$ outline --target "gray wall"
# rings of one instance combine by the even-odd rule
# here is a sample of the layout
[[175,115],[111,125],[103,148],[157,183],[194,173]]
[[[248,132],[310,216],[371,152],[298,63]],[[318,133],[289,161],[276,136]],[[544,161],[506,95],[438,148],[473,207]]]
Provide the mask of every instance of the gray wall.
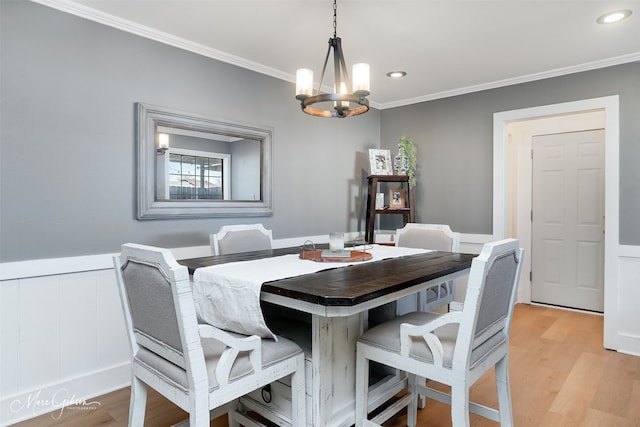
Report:
[[[381,111],[381,145],[396,154],[398,140],[403,134],[413,138],[417,146],[418,166],[416,192],[416,214],[418,222],[448,223],[456,230],[465,233],[492,234],[492,181],[493,113],[619,94],[620,106],[620,244],[640,245],[640,63],[636,62],[612,67],[428,102]],[[607,171],[611,178],[617,178],[615,171]]]
[[[324,234],[334,230],[355,231],[363,229],[363,182],[368,172],[367,148],[389,148],[395,153],[400,135],[413,137],[418,146],[417,221],[444,222],[464,233],[492,234],[492,119],[495,112],[620,94],[620,243],[640,245],[640,63],[635,63],[387,110],[371,112],[348,120],[326,120],[303,115],[293,95],[295,85],[161,44],[29,2],[2,0],[0,4],[0,112],[0,262],[117,252],[120,244],[127,241],[170,247],[208,245],[208,235],[226,223],[261,222],[274,231],[274,238]],[[274,216],[265,218],[140,221],[135,220],[135,177],[134,102],[141,102],[238,121],[274,127]]]
[[[303,114],[294,96],[294,84],[209,59],[29,2],[4,0],[0,2],[0,38],[1,42],[0,85],[1,98],[0,151],[0,262],[118,252],[121,243],[133,242],[170,247],[208,245],[208,234],[229,223],[261,222],[274,233],[274,238],[327,234],[335,230],[353,231],[360,226],[362,214],[362,177],[368,169],[366,150],[379,146],[379,111],[373,110],[364,115],[346,120],[320,119]],[[139,221],[135,219],[135,182],[134,102],[142,102],[234,121],[273,126],[273,217],[259,218]]]

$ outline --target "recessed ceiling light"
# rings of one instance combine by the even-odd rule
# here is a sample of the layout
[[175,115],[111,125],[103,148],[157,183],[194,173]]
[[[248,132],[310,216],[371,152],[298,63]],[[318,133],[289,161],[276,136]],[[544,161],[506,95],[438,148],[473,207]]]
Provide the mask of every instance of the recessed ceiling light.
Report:
[[619,10],[607,13],[600,16],[596,21],[597,23],[602,24],[608,24],[618,22],[628,17],[632,14],[632,11],[627,9]]
[[385,74],[389,77],[394,78],[400,78],[406,76],[407,73],[403,71],[392,71]]

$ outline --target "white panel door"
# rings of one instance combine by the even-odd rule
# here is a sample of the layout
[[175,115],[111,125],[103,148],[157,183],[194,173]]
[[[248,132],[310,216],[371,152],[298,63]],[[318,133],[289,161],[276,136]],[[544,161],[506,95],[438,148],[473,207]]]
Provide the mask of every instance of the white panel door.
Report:
[[532,301],[600,312],[604,309],[604,130],[588,131],[536,136],[533,139],[532,206]]

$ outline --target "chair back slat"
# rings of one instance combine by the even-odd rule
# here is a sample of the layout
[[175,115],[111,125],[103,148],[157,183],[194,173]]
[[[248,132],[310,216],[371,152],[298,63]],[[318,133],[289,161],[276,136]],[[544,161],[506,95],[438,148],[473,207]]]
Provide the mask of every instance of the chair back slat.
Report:
[[519,277],[522,264],[523,249],[519,248],[519,241],[515,239],[507,239],[485,244],[480,254],[473,261],[467,285],[467,289],[463,307],[463,315],[464,319],[460,326],[461,333],[459,335],[454,356],[454,365],[462,367],[469,365],[474,366],[476,362],[481,360],[496,345],[501,345],[509,341],[509,332]]
[[225,225],[220,228],[218,233],[210,234],[210,242],[213,255],[229,254],[263,250],[268,250],[272,248],[272,231],[266,228],[260,223],[254,224],[247,224]]
[[452,251],[453,239],[441,231],[437,230],[419,229],[415,229],[410,232],[404,233],[399,240],[397,244],[403,247],[422,248],[443,251]]
[[271,249],[271,238],[258,230],[238,230],[240,231],[229,232],[225,236],[218,240],[220,254],[226,254]]
[[[180,333],[180,327],[178,323],[170,279],[164,274],[158,265],[140,260],[129,258],[121,268],[124,285],[127,295],[134,331],[138,344],[154,352],[167,356],[180,366],[184,367],[185,362],[182,357],[183,351]],[[159,322],[157,313],[165,313]]]
[[456,252],[459,250],[460,233],[453,232],[449,226],[444,224],[407,223],[404,227],[396,231],[396,246],[406,247],[428,249],[441,251]]
[[518,261],[516,257],[515,250],[511,252],[499,255],[488,268],[482,293],[475,328],[475,337],[477,338],[485,334],[487,330],[498,332],[494,329],[502,329],[506,324],[505,320],[509,314],[512,295],[515,290],[514,281],[516,276],[518,265]]

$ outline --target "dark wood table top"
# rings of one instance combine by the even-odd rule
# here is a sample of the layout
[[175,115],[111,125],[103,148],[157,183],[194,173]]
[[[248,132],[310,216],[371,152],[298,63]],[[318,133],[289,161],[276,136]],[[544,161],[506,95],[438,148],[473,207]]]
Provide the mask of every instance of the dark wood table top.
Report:
[[188,267],[189,274],[193,274],[196,269],[199,268],[228,263],[273,257],[292,254],[296,254],[300,253],[301,249],[300,247],[289,247],[287,248],[282,248],[231,254],[201,257],[188,259],[178,260],[179,263]]
[[[330,268],[314,273],[263,283],[262,292],[290,298],[309,303],[325,306],[335,306],[351,307],[426,282],[469,269],[475,255],[436,251],[423,254],[413,255],[335,268]],[[180,264],[187,266],[191,275],[198,268],[225,263],[273,257],[290,254],[298,254],[302,250],[298,247],[260,251],[178,260]]]

